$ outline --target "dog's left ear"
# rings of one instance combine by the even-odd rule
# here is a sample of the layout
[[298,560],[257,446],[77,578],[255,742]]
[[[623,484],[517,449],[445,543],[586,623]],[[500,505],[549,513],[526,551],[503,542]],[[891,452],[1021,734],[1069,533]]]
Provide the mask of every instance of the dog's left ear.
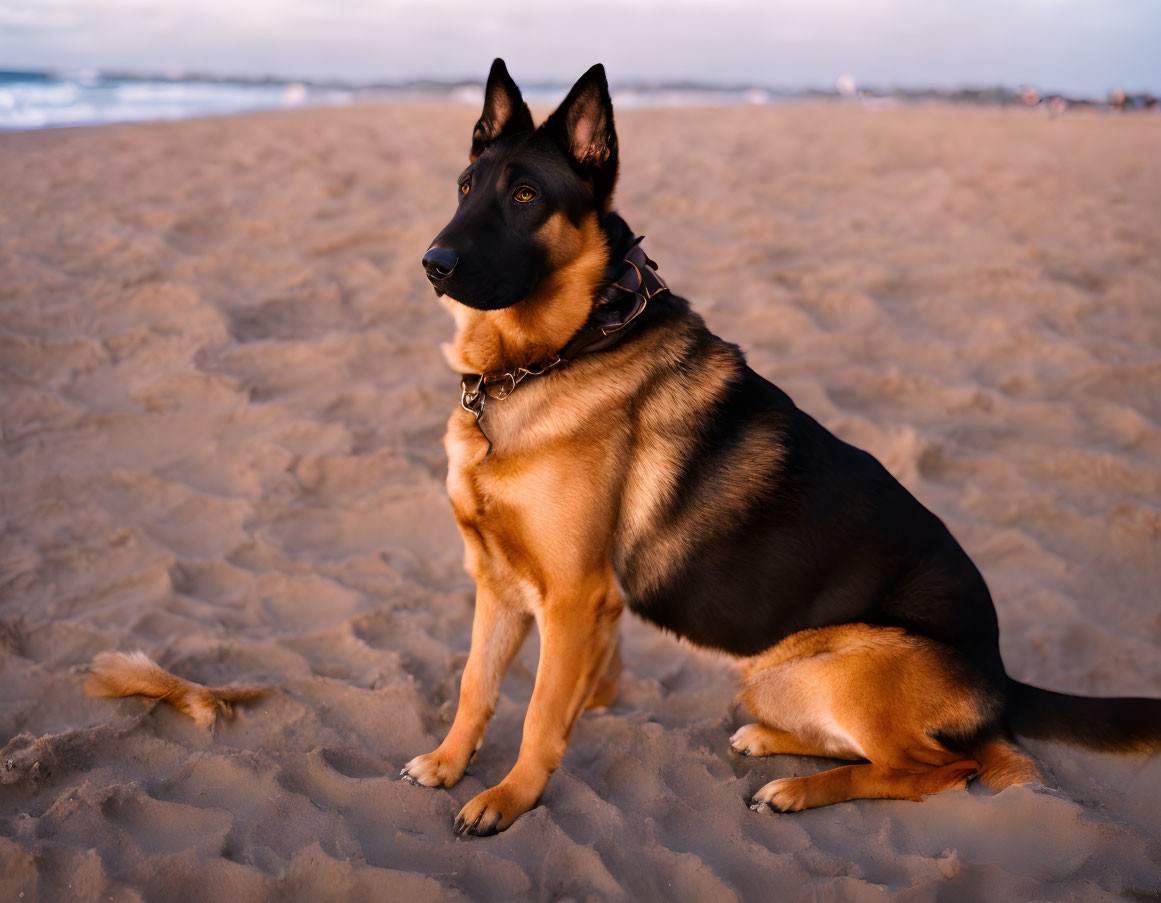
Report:
[[597,63],[578,80],[565,99],[545,123],[545,127],[556,139],[583,177],[591,181],[598,201],[604,202],[611,194],[616,181],[618,165],[618,145],[615,131],[611,98],[603,65]]
[[521,131],[532,131],[534,124],[529,110],[518,87],[510,76],[502,59],[498,58],[493,62],[486,85],[483,111],[473,130],[472,146],[469,157],[473,162],[493,143],[504,134],[514,134]]

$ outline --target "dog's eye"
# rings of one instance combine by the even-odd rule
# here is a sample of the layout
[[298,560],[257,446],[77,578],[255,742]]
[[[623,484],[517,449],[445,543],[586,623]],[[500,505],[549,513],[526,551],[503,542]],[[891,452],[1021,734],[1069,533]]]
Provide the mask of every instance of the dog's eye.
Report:
[[469,194],[470,190],[471,190],[470,181],[465,181],[459,185],[459,189],[460,193],[465,196]]
[[537,192],[526,184],[517,188],[512,196],[514,200],[521,203],[526,203],[537,197]]

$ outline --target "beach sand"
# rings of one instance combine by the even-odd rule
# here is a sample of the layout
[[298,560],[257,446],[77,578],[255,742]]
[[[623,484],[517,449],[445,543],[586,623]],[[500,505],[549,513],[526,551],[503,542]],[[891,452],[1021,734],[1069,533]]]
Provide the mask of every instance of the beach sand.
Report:
[[[750,812],[747,799],[765,781],[831,765],[806,758],[741,759],[728,750],[735,687],[728,659],[685,647],[629,616],[621,696],[607,712],[584,715],[540,805],[497,838],[456,840],[450,825],[460,806],[504,775],[515,759],[537,657],[534,637],[512,666],[483,749],[459,786],[434,791],[396,780],[401,765],[436,745],[449,727],[469,640],[473,595],[445,491],[441,432],[459,390],[437,347],[452,331],[418,264],[424,248],[451,215],[475,109],[397,105],[265,114],[172,123],[0,135],[0,518],[0,900],[619,900],[1152,900],[1161,888],[1161,760],[1110,757],[1036,742],[1049,786],[949,792],[922,802],[858,801],[793,815]],[[950,527],[982,569],[996,598],[1008,671],[1020,679],[1075,693],[1161,695],[1161,119],[930,107],[885,111],[793,105],[746,109],[624,111],[618,118],[623,172],[617,204],[671,284],[765,374],[838,435],[872,452]],[[142,649],[178,675],[206,683],[268,683],[278,688],[211,734],[165,704],[85,697],[86,667],[98,652]]]

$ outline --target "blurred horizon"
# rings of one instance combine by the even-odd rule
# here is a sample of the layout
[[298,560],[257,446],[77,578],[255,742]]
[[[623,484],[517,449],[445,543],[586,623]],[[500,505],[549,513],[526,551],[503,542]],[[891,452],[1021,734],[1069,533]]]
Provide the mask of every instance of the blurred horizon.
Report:
[[991,86],[1020,87],[1101,99],[1113,90],[1156,93],[1161,86],[1161,4],[1143,0],[982,0],[966,6],[950,0],[824,0],[812,4],[724,0],[713,8],[684,0],[661,5],[643,0],[586,2],[564,1],[531,11],[512,0],[495,0],[487,6],[444,0],[419,7],[389,0],[252,0],[247,4],[202,0],[0,0],[0,69],[74,72],[92,70],[176,76],[196,75],[351,83],[480,82],[494,57],[503,56],[517,82],[565,86],[595,62],[604,62],[612,84],[750,85],[784,89],[833,89],[840,78],[883,89],[950,89]]

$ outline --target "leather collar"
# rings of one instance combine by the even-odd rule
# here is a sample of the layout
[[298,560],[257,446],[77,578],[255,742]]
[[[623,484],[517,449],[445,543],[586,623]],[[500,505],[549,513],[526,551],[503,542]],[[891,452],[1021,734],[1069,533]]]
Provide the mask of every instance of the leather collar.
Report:
[[509,397],[525,379],[542,375],[567,363],[584,354],[606,350],[615,346],[627,335],[652,298],[669,288],[656,271],[657,265],[640,246],[643,236],[635,238],[624,258],[616,278],[601,290],[598,301],[589,319],[565,346],[551,358],[499,374],[463,374],[461,382],[461,407],[474,415],[478,425],[488,398],[499,400]]

